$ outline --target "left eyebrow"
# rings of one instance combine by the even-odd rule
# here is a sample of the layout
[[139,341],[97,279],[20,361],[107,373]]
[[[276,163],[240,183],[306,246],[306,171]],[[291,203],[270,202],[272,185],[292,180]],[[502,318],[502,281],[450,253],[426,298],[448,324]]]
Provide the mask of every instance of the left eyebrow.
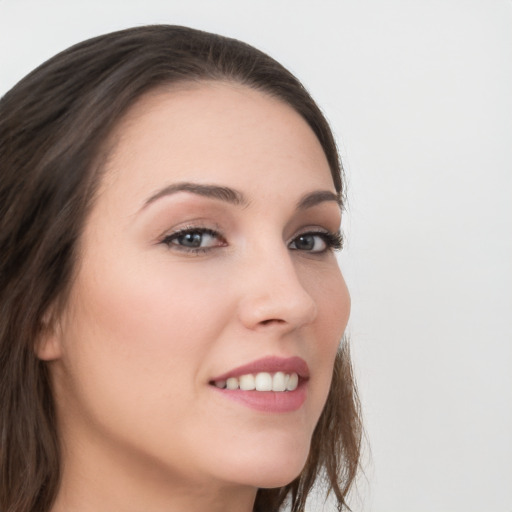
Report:
[[170,185],[158,191],[145,201],[143,208],[163,197],[175,194],[179,192],[188,192],[193,194],[210,198],[230,203],[239,206],[247,206],[248,201],[242,193],[233,189],[228,187],[210,184],[198,184],[190,182],[183,182]]
[[342,201],[340,195],[327,190],[320,190],[305,195],[301,198],[297,204],[297,210],[304,210],[315,206],[321,203],[329,201],[335,201],[340,208],[344,207],[343,206]]

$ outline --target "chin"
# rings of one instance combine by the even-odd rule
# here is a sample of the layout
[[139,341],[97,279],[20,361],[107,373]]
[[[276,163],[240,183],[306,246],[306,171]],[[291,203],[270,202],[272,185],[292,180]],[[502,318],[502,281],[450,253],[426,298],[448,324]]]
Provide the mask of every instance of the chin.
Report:
[[257,488],[266,488],[268,489],[283,487],[289,484],[299,476],[303,468],[302,466],[299,470],[293,472],[289,470],[277,471],[272,470],[266,472],[268,473],[260,476],[262,477],[258,480]]
[[239,460],[231,467],[236,470],[233,473],[233,478],[239,480],[243,479],[245,483],[260,488],[273,488],[282,487],[288,484],[298,477],[305,465],[309,454],[309,442],[304,446],[293,445],[287,448],[282,444],[274,450],[270,444],[263,449],[257,449],[255,454],[253,450],[247,451],[243,460]]

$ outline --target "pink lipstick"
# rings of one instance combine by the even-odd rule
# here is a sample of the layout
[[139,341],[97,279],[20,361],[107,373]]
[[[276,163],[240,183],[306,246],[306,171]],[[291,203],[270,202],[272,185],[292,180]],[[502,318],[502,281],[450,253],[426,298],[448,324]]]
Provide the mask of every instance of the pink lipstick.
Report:
[[307,383],[309,376],[309,370],[307,364],[302,358],[296,357],[285,358],[279,357],[266,357],[247,364],[240,366],[214,378],[209,382],[213,389],[227,398],[237,401],[255,410],[274,413],[295,411],[301,407],[306,399]]

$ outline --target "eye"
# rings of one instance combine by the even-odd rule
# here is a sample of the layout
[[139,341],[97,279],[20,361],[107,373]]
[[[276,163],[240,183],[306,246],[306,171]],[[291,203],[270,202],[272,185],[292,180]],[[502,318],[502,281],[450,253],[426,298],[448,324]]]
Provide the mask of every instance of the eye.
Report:
[[341,249],[343,244],[343,239],[341,233],[335,233],[319,231],[317,232],[309,232],[300,234],[290,242],[289,247],[290,249],[304,251],[312,253],[323,253],[330,249],[337,250]]
[[225,241],[218,232],[205,228],[185,228],[166,236],[162,241],[162,243],[170,247],[187,252],[205,252],[212,248],[219,247],[226,245]]

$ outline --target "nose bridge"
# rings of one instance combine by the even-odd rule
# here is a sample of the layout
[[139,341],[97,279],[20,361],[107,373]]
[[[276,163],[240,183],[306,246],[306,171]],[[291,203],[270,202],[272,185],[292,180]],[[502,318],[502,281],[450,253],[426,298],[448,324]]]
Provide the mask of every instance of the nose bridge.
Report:
[[290,251],[281,239],[279,244],[262,244],[259,250],[254,251],[249,258],[247,263],[245,284],[240,303],[240,318],[247,327],[252,328],[264,325],[278,325],[290,329],[299,327],[313,321],[317,313],[316,302],[305,287],[299,276]]

